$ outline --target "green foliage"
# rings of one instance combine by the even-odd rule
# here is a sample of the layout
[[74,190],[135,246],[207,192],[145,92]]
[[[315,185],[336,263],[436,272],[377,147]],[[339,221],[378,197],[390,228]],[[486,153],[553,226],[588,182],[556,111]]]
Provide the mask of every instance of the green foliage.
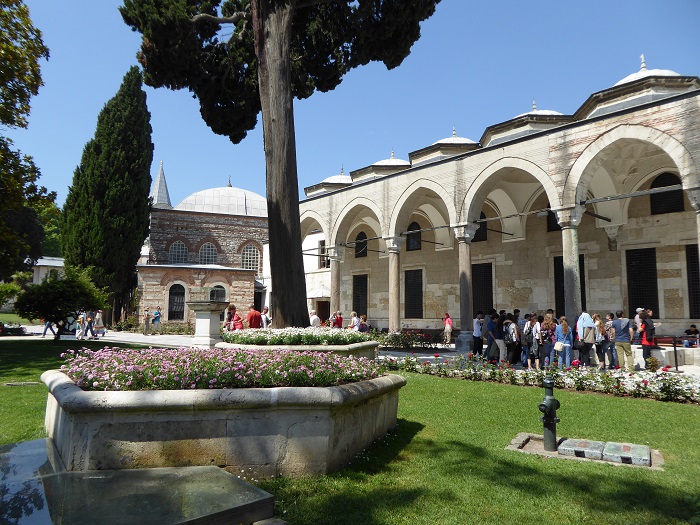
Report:
[[81,307],[87,310],[97,310],[106,306],[106,293],[95,285],[90,278],[88,269],[80,269],[73,267],[66,267],[62,276],[48,276],[42,283],[29,285],[19,295],[15,303],[15,309],[21,315],[29,319],[44,319],[63,326],[67,326],[70,318],[76,318]]
[[253,345],[330,345],[346,345],[354,343],[365,342],[371,340],[371,336],[361,332],[351,330],[324,328],[310,328],[265,329],[251,329],[228,331],[222,331],[222,338],[226,343]]
[[60,222],[61,212],[54,201],[42,203],[36,207],[39,220],[42,225],[44,234],[42,245],[42,256],[47,257],[61,257],[60,234]]
[[61,218],[61,242],[67,266],[92,267],[91,274],[97,285],[108,289],[114,301],[116,318],[127,300],[136,283],[134,270],[143,243],[148,233],[150,202],[148,196],[151,182],[150,170],[153,154],[150,119],[140,72],[133,66],[127,73],[119,90],[100,112],[94,138],[87,143],[83,152],[80,165],[76,168]]
[[27,117],[30,111],[30,98],[37,94],[42,82],[39,60],[49,58],[49,49],[43,44],[41,32],[33,26],[28,9],[22,0],[4,0],[0,5],[0,56],[2,56],[2,68],[0,68],[0,123],[10,127],[27,127]]
[[4,283],[0,282],[0,306],[4,305],[6,302],[14,297],[20,292],[20,288],[17,284],[13,283]]
[[382,347],[398,349],[432,349],[436,348],[441,337],[442,333],[436,335],[418,330],[403,330],[399,332],[391,332],[383,334],[377,334],[377,339]]

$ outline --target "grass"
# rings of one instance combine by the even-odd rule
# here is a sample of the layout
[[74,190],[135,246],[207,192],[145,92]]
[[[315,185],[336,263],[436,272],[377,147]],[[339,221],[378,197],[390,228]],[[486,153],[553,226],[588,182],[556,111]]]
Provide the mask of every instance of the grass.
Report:
[[0,313],[0,322],[7,324],[39,325],[37,324],[41,324],[38,319],[31,322],[26,319],[21,317],[15,313]]
[[[398,429],[357,457],[351,466],[338,473],[318,478],[257,480],[252,481],[276,496],[276,514],[291,524],[367,524],[371,525],[499,523],[520,525],[532,523],[585,524],[686,524],[698,514],[700,459],[700,406],[556,390],[556,396],[560,401],[558,436],[647,444],[661,451],[666,461],[664,471],[542,458],[503,450],[518,432],[542,433],[537,406],[543,395],[542,389],[440,378],[426,375],[406,374],[408,385],[400,392]],[[36,381],[43,370],[60,365],[59,354],[76,343],[35,339],[26,341],[0,341],[0,444],[41,437],[46,390],[44,386],[4,387],[6,381]]]

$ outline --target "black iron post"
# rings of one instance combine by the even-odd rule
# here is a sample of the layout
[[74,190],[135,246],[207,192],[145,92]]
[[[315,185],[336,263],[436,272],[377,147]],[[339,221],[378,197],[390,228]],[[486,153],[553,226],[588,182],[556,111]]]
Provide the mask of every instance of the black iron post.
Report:
[[546,376],[543,382],[545,390],[545,395],[543,401],[537,406],[543,414],[540,419],[543,423],[544,429],[544,451],[557,451],[556,425],[560,420],[556,415],[556,410],[560,407],[560,403],[554,396],[554,380],[552,376]]

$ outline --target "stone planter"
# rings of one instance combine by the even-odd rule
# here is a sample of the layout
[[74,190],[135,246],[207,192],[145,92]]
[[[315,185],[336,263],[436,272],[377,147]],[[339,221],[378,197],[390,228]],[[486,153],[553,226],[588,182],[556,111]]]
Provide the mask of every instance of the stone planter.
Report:
[[379,345],[378,341],[365,341],[367,342],[353,343],[346,345],[251,345],[221,342],[216,344],[215,347],[220,348],[251,350],[287,350],[298,351],[321,352],[331,352],[345,357],[352,356],[359,358],[363,357],[371,360],[375,360],[376,351]]
[[47,433],[53,440],[67,470],[117,469],[201,465],[214,465],[265,477],[281,475],[292,477],[328,473],[340,469],[355,455],[397,425],[398,390],[407,382],[399,375],[388,375],[375,379],[341,386],[292,388],[137,391],[133,392],[109,391],[84,392],[64,374],[56,370],[44,372],[41,379],[49,388],[45,422]]

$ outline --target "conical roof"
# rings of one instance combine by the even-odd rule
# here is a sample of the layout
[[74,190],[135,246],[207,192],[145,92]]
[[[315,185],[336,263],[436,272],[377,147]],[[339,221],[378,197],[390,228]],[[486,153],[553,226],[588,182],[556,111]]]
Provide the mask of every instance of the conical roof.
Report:
[[172,208],[163,167],[163,161],[161,161],[159,171],[152,185],[151,190],[149,195],[152,199],[153,207],[160,208]]

